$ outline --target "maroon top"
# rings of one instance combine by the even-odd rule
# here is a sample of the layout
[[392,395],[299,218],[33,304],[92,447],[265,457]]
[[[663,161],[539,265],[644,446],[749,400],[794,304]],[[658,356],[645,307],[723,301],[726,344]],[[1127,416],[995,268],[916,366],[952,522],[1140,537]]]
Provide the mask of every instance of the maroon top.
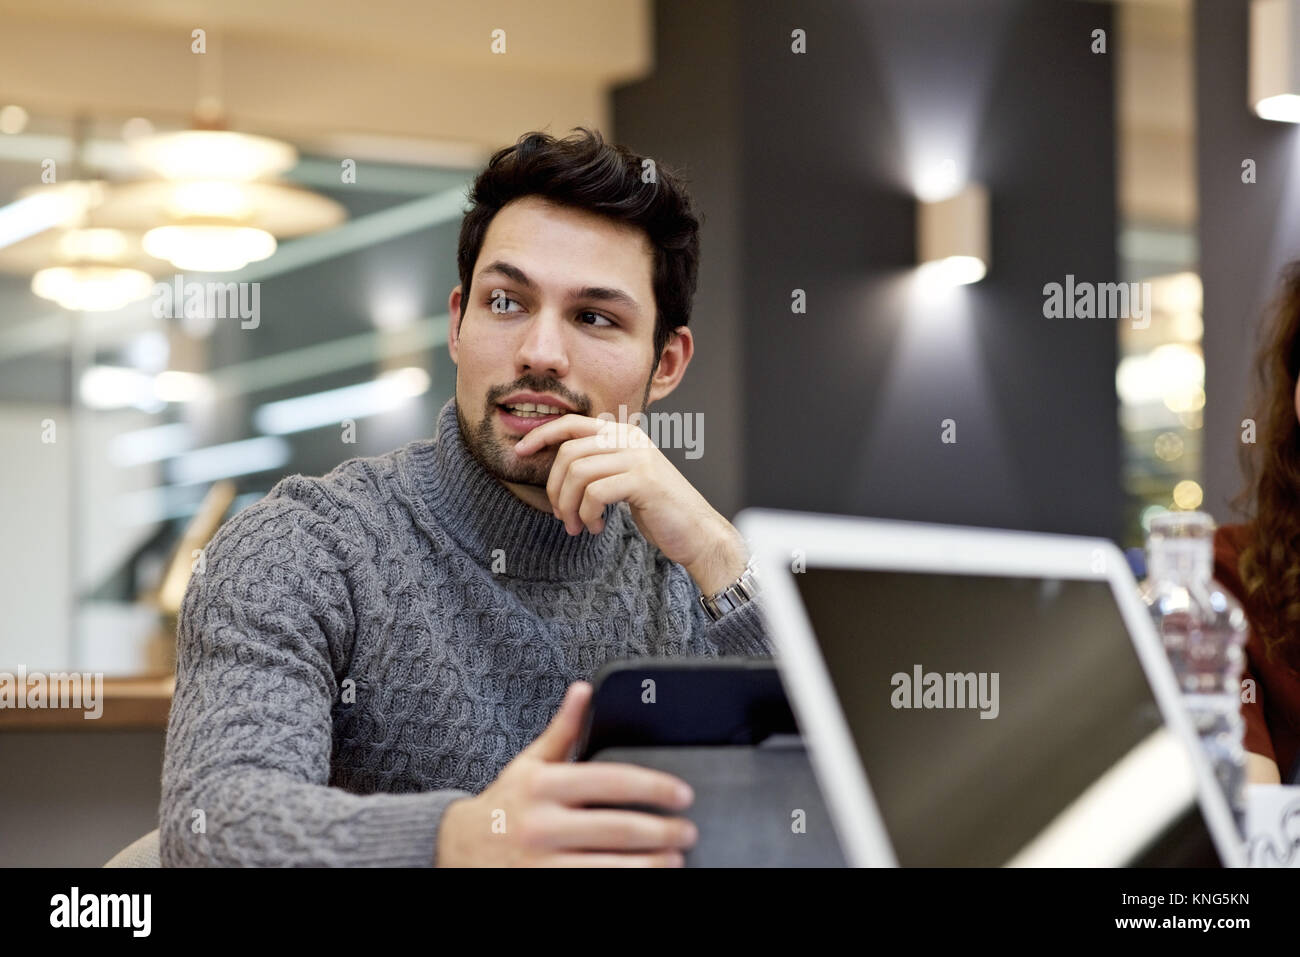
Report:
[[1270,660],[1263,642],[1253,626],[1259,606],[1247,598],[1238,568],[1239,556],[1249,542],[1250,531],[1246,524],[1219,526],[1214,537],[1215,578],[1239,600],[1252,624],[1246,647],[1246,665],[1242,680],[1253,679],[1255,683],[1255,702],[1243,702],[1242,712],[1245,722],[1244,746],[1248,751],[1272,758],[1277,764],[1285,784],[1300,752],[1300,674],[1276,657]]

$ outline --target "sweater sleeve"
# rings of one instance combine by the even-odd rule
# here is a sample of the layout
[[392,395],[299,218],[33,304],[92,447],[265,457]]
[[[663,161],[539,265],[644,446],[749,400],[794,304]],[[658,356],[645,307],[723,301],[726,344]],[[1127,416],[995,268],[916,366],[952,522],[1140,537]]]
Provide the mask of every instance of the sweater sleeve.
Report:
[[695,589],[695,598],[692,603],[692,620],[695,637],[715,651],[719,656],[770,656],[773,652],[763,606],[764,596],[761,591],[750,601],[728,612],[715,622],[710,617],[698,600],[699,591]]
[[178,624],[177,677],[165,745],[160,812],[160,853],[162,866],[433,866],[441,814],[453,800],[471,795],[462,791],[359,795],[329,786],[333,730],[332,711],[351,650],[354,624],[346,571],[356,550],[332,523],[308,505],[273,490],[268,497],[231,517],[204,550],[186,591]]

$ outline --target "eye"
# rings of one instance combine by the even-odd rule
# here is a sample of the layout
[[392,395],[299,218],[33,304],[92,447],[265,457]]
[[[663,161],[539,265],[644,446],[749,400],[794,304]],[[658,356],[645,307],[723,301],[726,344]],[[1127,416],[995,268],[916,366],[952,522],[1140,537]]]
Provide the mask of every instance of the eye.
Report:
[[584,322],[583,324],[591,325],[598,328],[608,326],[612,327],[614,323],[606,317],[598,313],[587,311],[579,313],[579,320],[589,316],[601,320],[604,324],[604,326],[594,323],[588,323]]
[[511,312],[506,305],[510,303],[520,304],[520,303],[500,290],[494,290],[492,294],[487,301],[486,306],[493,312],[499,314],[506,314]]

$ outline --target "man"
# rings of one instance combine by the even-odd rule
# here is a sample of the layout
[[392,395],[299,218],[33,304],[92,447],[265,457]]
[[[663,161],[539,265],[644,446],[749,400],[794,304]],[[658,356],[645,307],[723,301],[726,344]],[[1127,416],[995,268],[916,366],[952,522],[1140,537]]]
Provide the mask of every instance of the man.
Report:
[[563,141],[535,132],[496,154],[474,184],[457,251],[461,283],[450,294],[449,349],[457,368],[456,394],[440,411],[434,440],[417,440],[385,455],[347,460],[323,477],[290,476],[220,528],[187,590],[178,629],[178,669],[164,762],[160,839],[163,864],[467,865],[678,865],[697,835],[685,818],[611,808],[639,804],[680,812],[692,799],[683,781],[661,772],[619,764],[569,762],[595,673],[604,662],[626,656],[770,654],[757,601],[704,605],[749,573],[743,540],[635,426],[615,420],[620,406],[642,410],[677,387],[694,353],[688,324],[697,273],[698,225],[688,196],[673,175],[585,130]]

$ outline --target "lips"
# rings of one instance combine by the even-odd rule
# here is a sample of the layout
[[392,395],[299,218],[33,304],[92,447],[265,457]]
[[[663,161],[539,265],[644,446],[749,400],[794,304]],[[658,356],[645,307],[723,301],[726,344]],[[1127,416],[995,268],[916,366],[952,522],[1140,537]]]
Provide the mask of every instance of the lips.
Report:
[[564,414],[569,411],[566,407],[553,403],[548,403],[520,398],[513,400],[508,400],[499,405],[514,412],[522,414],[526,417],[530,415],[557,415]]
[[539,414],[535,411],[529,412],[521,410],[517,412],[506,406],[498,406],[498,413],[503,423],[510,432],[520,434],[525,434],[540,425],[558,418],[567,413],[563,411],[556,413],[545,413]]

